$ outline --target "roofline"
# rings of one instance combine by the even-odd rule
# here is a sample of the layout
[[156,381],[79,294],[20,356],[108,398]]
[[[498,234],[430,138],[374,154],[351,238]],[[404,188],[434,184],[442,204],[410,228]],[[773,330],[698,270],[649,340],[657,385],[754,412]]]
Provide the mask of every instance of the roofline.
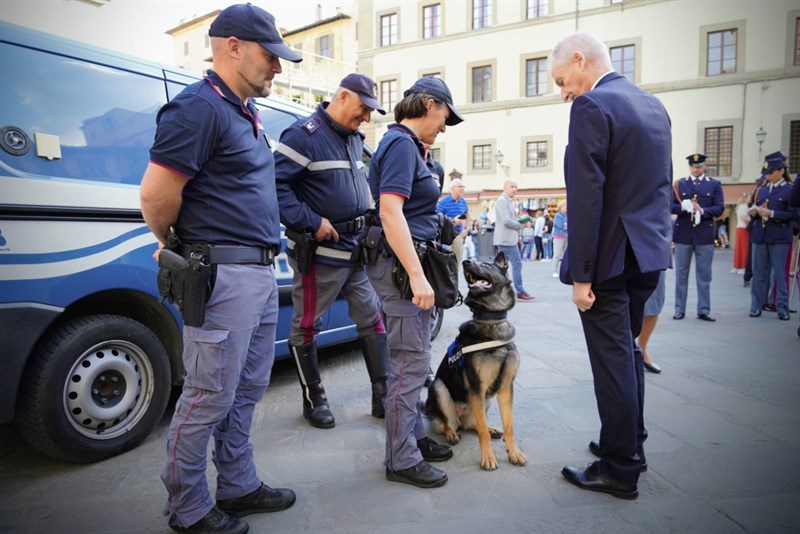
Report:
[[332,17],[326,19],[322,19],[313,23],[307,25],[293,30],[288,31],[282,34],[284,38],[313,28],[331,23],[340,20],[348,19],[352,18],[348,15],[343,13],[339,13]]
[[164,32],[170,36],[188,27],[196,24],[206,19],[214,17],[215,18],[221,12],[220,8],[204,15],[194,18]]

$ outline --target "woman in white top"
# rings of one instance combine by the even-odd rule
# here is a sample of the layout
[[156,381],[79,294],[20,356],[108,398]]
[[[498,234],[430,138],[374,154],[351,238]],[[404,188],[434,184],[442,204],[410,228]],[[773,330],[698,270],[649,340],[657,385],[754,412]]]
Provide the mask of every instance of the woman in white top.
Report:
[[737,224],[736,229],[732,273],[743,274],[747,263],[749,246],[749,236],[748,225],[750,221],[750,216],[748,212],[749,193],[744,193],[740,194],[739,203],[736,209],[736,220]]

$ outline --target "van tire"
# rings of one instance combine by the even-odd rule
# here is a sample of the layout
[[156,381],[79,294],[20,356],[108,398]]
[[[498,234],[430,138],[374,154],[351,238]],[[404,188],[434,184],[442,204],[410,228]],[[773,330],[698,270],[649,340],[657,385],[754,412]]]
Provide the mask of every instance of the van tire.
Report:
[[17,425],[30,444],[48,456],[74,463],[90,463],[105,459],[135,447],[151,432],[161,419],[168,401],[172,380],[167,352],[155,334],[141,323],[127,317],[114,315],[90,315],[71,319],[52,331],[37,347],[27,367],[16,418]]

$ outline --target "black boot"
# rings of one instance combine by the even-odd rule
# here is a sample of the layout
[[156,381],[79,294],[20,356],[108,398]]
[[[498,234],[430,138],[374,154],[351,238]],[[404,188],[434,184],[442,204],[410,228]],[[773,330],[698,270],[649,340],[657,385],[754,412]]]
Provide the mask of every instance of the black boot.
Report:
[[372,386],[372,408],[371,413],[373,417],[380,418],[385,418],[386,381],[388,374],[388,351],[386,343],[386,333],[381,334],[375,334],[359,338],[362,351],[365,361]]
[[320,428],[333,428],[335,424],[334,416],[330,410],[323,386],[322,387],[318,366],[316,344],[313,342],[298,346],[290,345],[291,352],[294,357],[297,371],[303,394],[303,414],[312,426]]

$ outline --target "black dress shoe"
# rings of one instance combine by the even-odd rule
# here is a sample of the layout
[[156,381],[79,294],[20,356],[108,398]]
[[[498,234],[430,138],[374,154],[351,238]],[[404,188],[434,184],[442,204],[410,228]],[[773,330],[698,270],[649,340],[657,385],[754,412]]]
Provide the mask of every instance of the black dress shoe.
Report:
[[[592,454],[599,458],[600,458],[600,447],[598,441],[592,440],[589,444],[589,449]],[[640,472],[647,472],[648,467],[644,453],[640,454],[641,468]]]
[[636,485],[626,484],[615,480],[607,473],[602,470],[600,462],[597,461],[590,464],[585,468],[577,468],[569,466],[565,466],[562,470],[562,475],[571,483],[582,489],[607,493],[619,498],[631,500],[638,498],[638,489]]
[[777,309],[775,305],[771,304],[764,304],[763,306],[763,310],[766,311],[774,312],[778,310]]
[[416,465],[406,469],[394,471],[386,467],[386,476],[387,480],[401,482],[424,488],[430,488],[439,487],[445,484],[448,479],[446,473],[430,465],[423,461]]
[[644,362],[644,369],[652,373],[659,374],[663,371],[661,369],[657,364],[653,363]]
[[760,317],[762,313],[760,310],[756,310],[758,311],[750,311],[749,316],[749,317],[754,318]]
[[247,495],[237,498],[217,501],[217,507],[221,510],[229,514],[239,517],[257,513],[264,513],[280,511],[288,508],[293,505],[296,499],[295,493],[290,489],[280,488],[274,489],[262,483],[261,487]]
[[673,314],[673,319],[676,320],[680,320],[684,318],[685,317],[685,313],[683,312],[675,312],[674,316]]
[[249,530],[249,525],[244,521],[238,518],[223,512],[214,507],[199,521],[188,527],[184,527],[178,526],[175,520],[171,519],[169,523],[170,528],[177,532],[200,533],[237,534],[246,534]]
[[786,320],[786,321],[790,320],[790,314],[788,313],[778,313],[778,318],[781,320]]
[[709,322],[714,322],[717,320],[716,319],[707,314],[698,314],[697,317],[698,319]]
[[453,457],[453,451],[451,447],[444,445],[438,443],[427,436],[417,441],[417,445],[421,453],[424,460],[430,462],[438,462],[445,461]]

